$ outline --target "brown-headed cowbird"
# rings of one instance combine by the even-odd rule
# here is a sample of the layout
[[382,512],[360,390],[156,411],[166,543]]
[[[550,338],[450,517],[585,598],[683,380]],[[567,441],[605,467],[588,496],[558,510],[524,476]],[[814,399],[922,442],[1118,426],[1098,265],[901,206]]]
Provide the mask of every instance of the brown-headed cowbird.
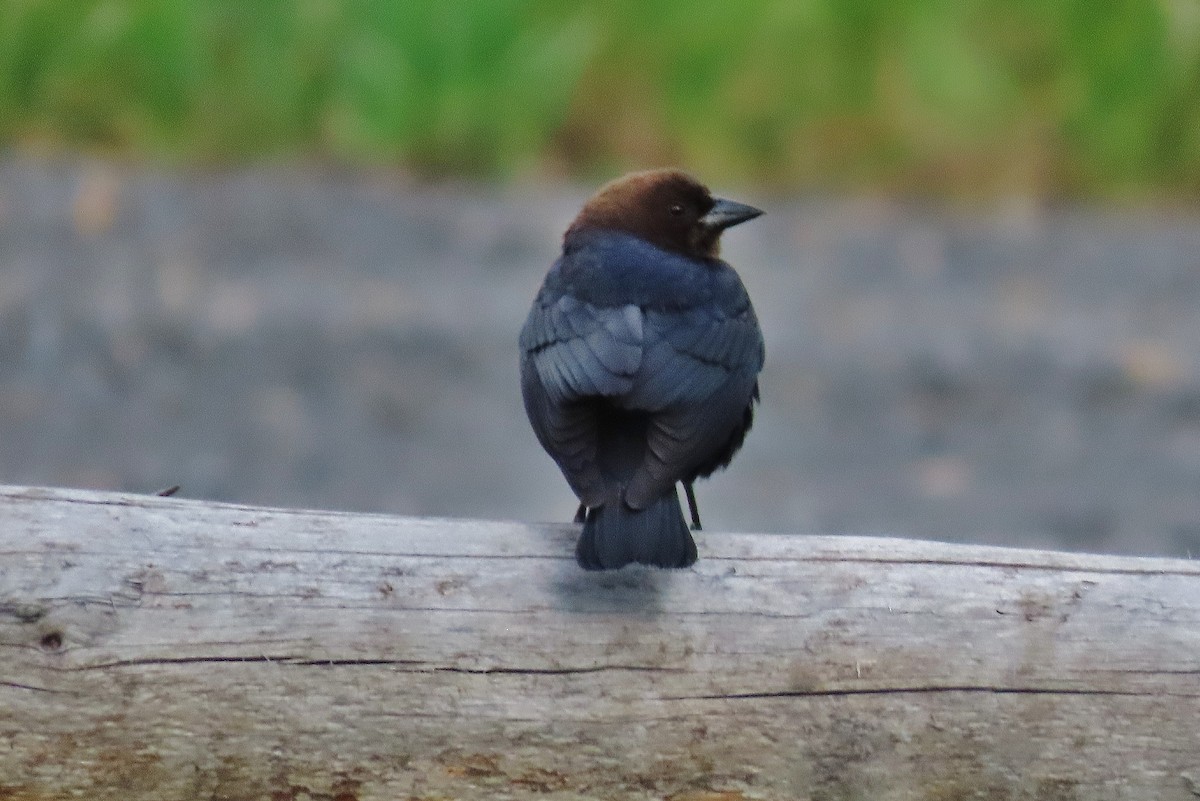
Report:
[[758,393],[757,376],[764,362],[764,341],[747,292],[735,271],[718,257],[719,238],[724,229],[761,215],[760,209],[712,196],[704,186],[679,171],[658,170],[631,174],[605,185],[587,202],[564,235],[562,254],[546,277],[519,337],[521,384],[526,411],[539,441],[558,465],[581,503],[576,520],[584,525],[575,553],[580,566],[591,570],[616,569],[632,562],[663,567],[687,567],[698,555],[677,497],[676,482],[684,483],[695,528],[700,528],[691,483],[729,464],[749,430]]

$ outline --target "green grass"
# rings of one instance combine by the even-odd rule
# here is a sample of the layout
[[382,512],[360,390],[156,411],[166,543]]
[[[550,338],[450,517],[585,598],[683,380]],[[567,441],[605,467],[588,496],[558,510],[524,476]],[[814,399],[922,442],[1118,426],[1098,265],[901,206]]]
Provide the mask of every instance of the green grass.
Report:
[[1200,188],[1200,9],[1190,0],[808,0],[613,0],[597,3],[535,0],[0,0],[0,144],[21,149],[78,150],[189,163],[301,158],[408,169],[421,173],[495,177],[566,172],[590,177],[637,165],[677,163],[713,181],[741,181],[781,187],[882,187],[889,190],[965,194],[1031,192],[1043,195],[1195,195]]

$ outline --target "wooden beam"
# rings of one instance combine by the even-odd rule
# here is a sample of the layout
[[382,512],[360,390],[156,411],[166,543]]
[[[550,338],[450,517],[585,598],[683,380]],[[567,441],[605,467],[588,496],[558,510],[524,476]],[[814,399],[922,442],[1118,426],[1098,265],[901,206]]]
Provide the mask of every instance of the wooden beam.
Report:
[[859,537],[699,534],[701,558],[694,570],[587,573],[575,567],[573,526],[410,518],[257,508],[97,492],[0,487],[0,799],[327,799],[668,798],[682,801],[752,799],[1144,799],[1193,801],[1200,796],[1200,562],[1083,555]]

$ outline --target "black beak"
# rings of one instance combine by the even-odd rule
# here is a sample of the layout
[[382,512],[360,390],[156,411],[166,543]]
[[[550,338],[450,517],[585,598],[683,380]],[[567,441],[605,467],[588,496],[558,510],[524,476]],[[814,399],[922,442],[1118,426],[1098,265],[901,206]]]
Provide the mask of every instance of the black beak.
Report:
[[753,219],[763,214],[763,210],[741,203],[725,199],[716,198],[713,206],[699,221],[704,227],[718,232],[728,228]]

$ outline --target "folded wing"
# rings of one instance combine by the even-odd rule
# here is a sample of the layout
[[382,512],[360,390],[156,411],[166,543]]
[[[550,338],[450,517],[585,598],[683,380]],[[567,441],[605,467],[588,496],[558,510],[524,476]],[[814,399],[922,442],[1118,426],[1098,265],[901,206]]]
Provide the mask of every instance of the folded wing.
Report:
[[748,300],[742,308],[727,310],[709,304],[689,309],[645,309],[632,305],[598,307],[565,294],[557,298],[538,298],[521,334],[523,396],[533,427],[544,447],[554,456],[575,492],[586,505],[595,506],[611,500],[612,491],[601,472],[598,404],[650,413],[643,460],[629,480],[625,501],[634,508],[642,508],[683,480],[701,472],[735,438],[739,445],[745,430],[763,356],[762,336]]

